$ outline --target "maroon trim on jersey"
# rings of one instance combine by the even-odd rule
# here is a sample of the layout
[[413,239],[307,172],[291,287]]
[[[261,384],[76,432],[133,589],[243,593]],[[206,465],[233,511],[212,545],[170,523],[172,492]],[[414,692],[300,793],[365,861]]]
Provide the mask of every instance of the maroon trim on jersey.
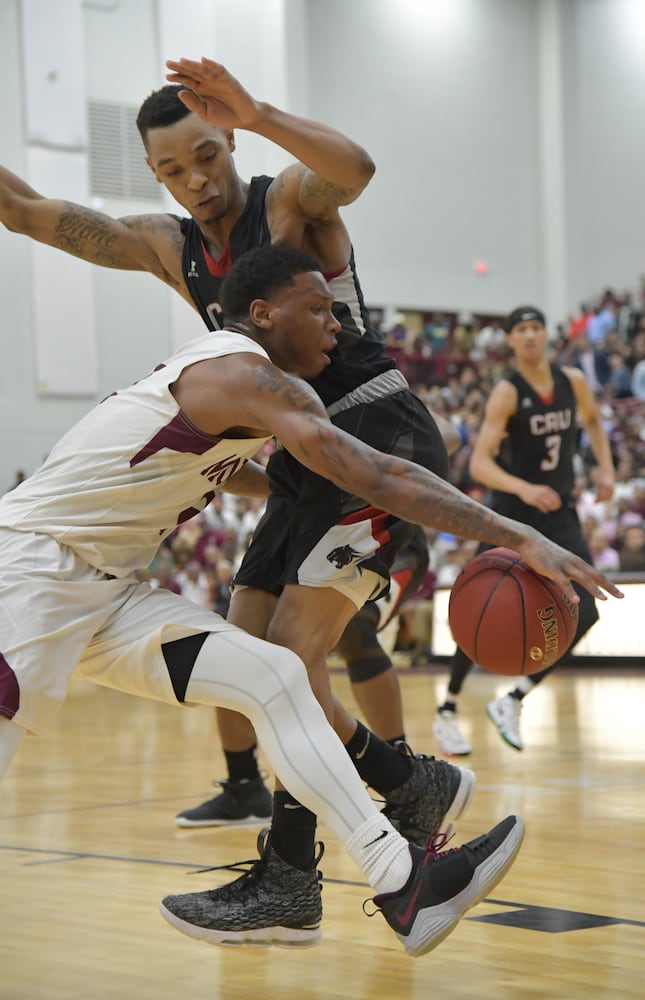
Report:
[[218,436],[211,436],[197,429],[188,419],[183,412],[179,411],[173,419],[164,427],[159,430],[154,436],[129,462],[131,468],[160,451],[166,449],[177,452],[201,455],[212,448],[222,439]]
[[346,264],[337,271],[333,272],[323,272],[323,275],[326,281],[330,281],[338,277],[346,271],[349,265],[349,260]]
[[372,521],[372,536],[379,544],[382,547],[391,541],[391,536],[386,523],[392,518],[389,513],[373,506],[367,506],[352,513],[341,519],[338,523],[342,525],[346,525],[353,524],[368,520]]
[[20,703],[20,691],[18,681],[14,672],[4,657],[0,652],[0,714],[8,719],[12,719],[18,711]]
[[219,258],[213,258],[202,239],[202,249],[207,267],[210,274],[216,277],[224,277],[228,272],[232,265],[232,261],[230,243],[227,244],[222,254]]

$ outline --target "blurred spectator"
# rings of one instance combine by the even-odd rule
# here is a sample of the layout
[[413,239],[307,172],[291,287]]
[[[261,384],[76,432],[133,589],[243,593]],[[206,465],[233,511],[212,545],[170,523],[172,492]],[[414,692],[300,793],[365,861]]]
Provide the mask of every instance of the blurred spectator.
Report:
[[619,550],[620,568],[621,572],[645,572],[645,528],[642,523],[633,524],[625,528],[622,534],[622,543]]
[[620,568],[620,558],[618,552],[613,547],[609,545],[604,529],[598,524],[587,537],[593,565],[603,572],[617,572]]
[[233,567],[232,563],[225,559],[221,559],[216,563],[212,588],[212,605],[215,612],[225,618],[228,612],[231,595],[231,588],[233,576]]
[[580,307],[579,316],[570,318],[568,333],[568,337],[571,341],[576,340],[581,333],[586,333],[589,319],[592,313],[586,304],[582,303]]
[[[610,372],[609,378],[604,389],[605,397],[609,399],[629,397],[636,394],[632,388],[632,373],[624,358],[623,354],[617,351],[611,351],[608,355],[608,361]],[[643,387],[645,391],[645,373],[643,379]]]
[[645,400],[645,358],[636,364],[632,372],[631,379],[631,394],[635,397],[641,400]]
[[185,567],[176,574],[176,579],[180,586],[182,595],[205,609],[212,608],[211,589],[207,575],[198,561],[192,559]]
[[425,325],[423,331],[426,343],[433,355],[448,353],[450,348],[450,328],[448,323],[445,318],[440,314],[432,314],[431,318]]
[[158,560],[149,581],[152,587],[161,589],[165,589],[177,594],[181,594],[181,586],[172,574],[171,567],[166,560]]
[[586,332],[591,346],[603,346],[610,331],[615,330],[616,326],[616,319],[613,308],[608,305],[596,308],[587,320]]

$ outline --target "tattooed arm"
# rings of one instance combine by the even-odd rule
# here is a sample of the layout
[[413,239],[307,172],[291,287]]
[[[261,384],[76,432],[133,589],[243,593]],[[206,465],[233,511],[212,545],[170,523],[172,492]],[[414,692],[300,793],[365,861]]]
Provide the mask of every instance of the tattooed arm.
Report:
[[168,215],[160,214],[134,216],[117,219],[71,202],[43,197],[21,179],[5,168],[0,167],[0,220],[6,228],[95,264],[116,269],[148,271],[183,293],[184,287],[181,272],[181,252],[183,240],[178,222]]
[[579,599],[569,581],[575,580],[600,599],[605,599],[603,589],[615,596],[623,596],[603,574],[527,526],[504,517],[475,502],[437,476],[415,464],[379,452],[332,425],[317,395],[305,382],[252,355],[238,354],[197,363],[184,371],[172,390],[187,417],[205,433],[236,437],[272,434],[305,466],[380,509],[387,510],[403,520],[518,551],[533,568],[557,582],[575,604]]
[[350,238],[338,211],[339,207],[350,204],[360,195],[374,174],[375,166],[368,153],[345,135],[326,125],[296,116],[253,98],[222,65],[204,58],[200,62],[186,59],[168,62],[167,80],[192,88],[180,95],[185,105],[210,125],[228,130],[242,129],[256,133],[281,147],[298,161],[278,174],[267,191],[266,200],[267,217],[273,241],[305,249],[319,259],[325,273],[340,271],[348,264],[351,251]]
[[192,93],[181,94],[181,98],[188,107],[212,126],[227,129],[243,129],[260,135],[284,149],[317,175],[320,182],[313,191],[314,183],[311,178],[302,195],[304,211],[308,214],[319,215],[355,200],[372,177],[375,167],[367,152],[343,134],[325,125],[293,115],[253,98],[223,65],[205,58],[200,61],[184,59],[167,61],[168,80],[191,88]]

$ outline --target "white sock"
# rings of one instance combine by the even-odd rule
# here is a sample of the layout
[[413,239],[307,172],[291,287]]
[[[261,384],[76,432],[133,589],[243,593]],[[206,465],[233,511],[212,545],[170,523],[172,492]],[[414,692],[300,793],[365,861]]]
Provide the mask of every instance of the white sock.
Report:
[[26,734],[26,730],[21,726],[15,724],[5,717],[0,715],[0,780],[8,768],[14,757],[23,738]]
[[382,814],[378,814],[368,819],[352,833],[345,843],[347,851],[365,873],[371,886],[376,889],[378,893],[399,891],[406,884],[412,869],[412,860],[408,843]]

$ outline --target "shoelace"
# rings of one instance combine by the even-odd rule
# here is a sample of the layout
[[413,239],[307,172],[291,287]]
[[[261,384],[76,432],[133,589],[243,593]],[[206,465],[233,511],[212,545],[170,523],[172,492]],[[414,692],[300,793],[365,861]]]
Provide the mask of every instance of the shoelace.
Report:
[[450,854],[457,853],[460,848],[450,848],[446,849],[446,845],[454,838],[454,833],[449,833],[441,831],[429,836],[425,846],[425,856],[421,864],[426,865],[431,861],[440,858],[444,858]]
[[[244,860],[190,871],[186,874],[200,874],[220,870],[241,871],[246,878],[257,880],[267,862],[266,856],[268,852],[270,837],[270,831],[267,827],[260,831],[257,840],[258,858]],[[317,841],[314,846],[313,866],[317,867],[324,853],[324,845],[323,841]],[[318,878],[322,880],[322,873],[318,872]],[[235,883],[239,883],[243,880],[239,879]]]

